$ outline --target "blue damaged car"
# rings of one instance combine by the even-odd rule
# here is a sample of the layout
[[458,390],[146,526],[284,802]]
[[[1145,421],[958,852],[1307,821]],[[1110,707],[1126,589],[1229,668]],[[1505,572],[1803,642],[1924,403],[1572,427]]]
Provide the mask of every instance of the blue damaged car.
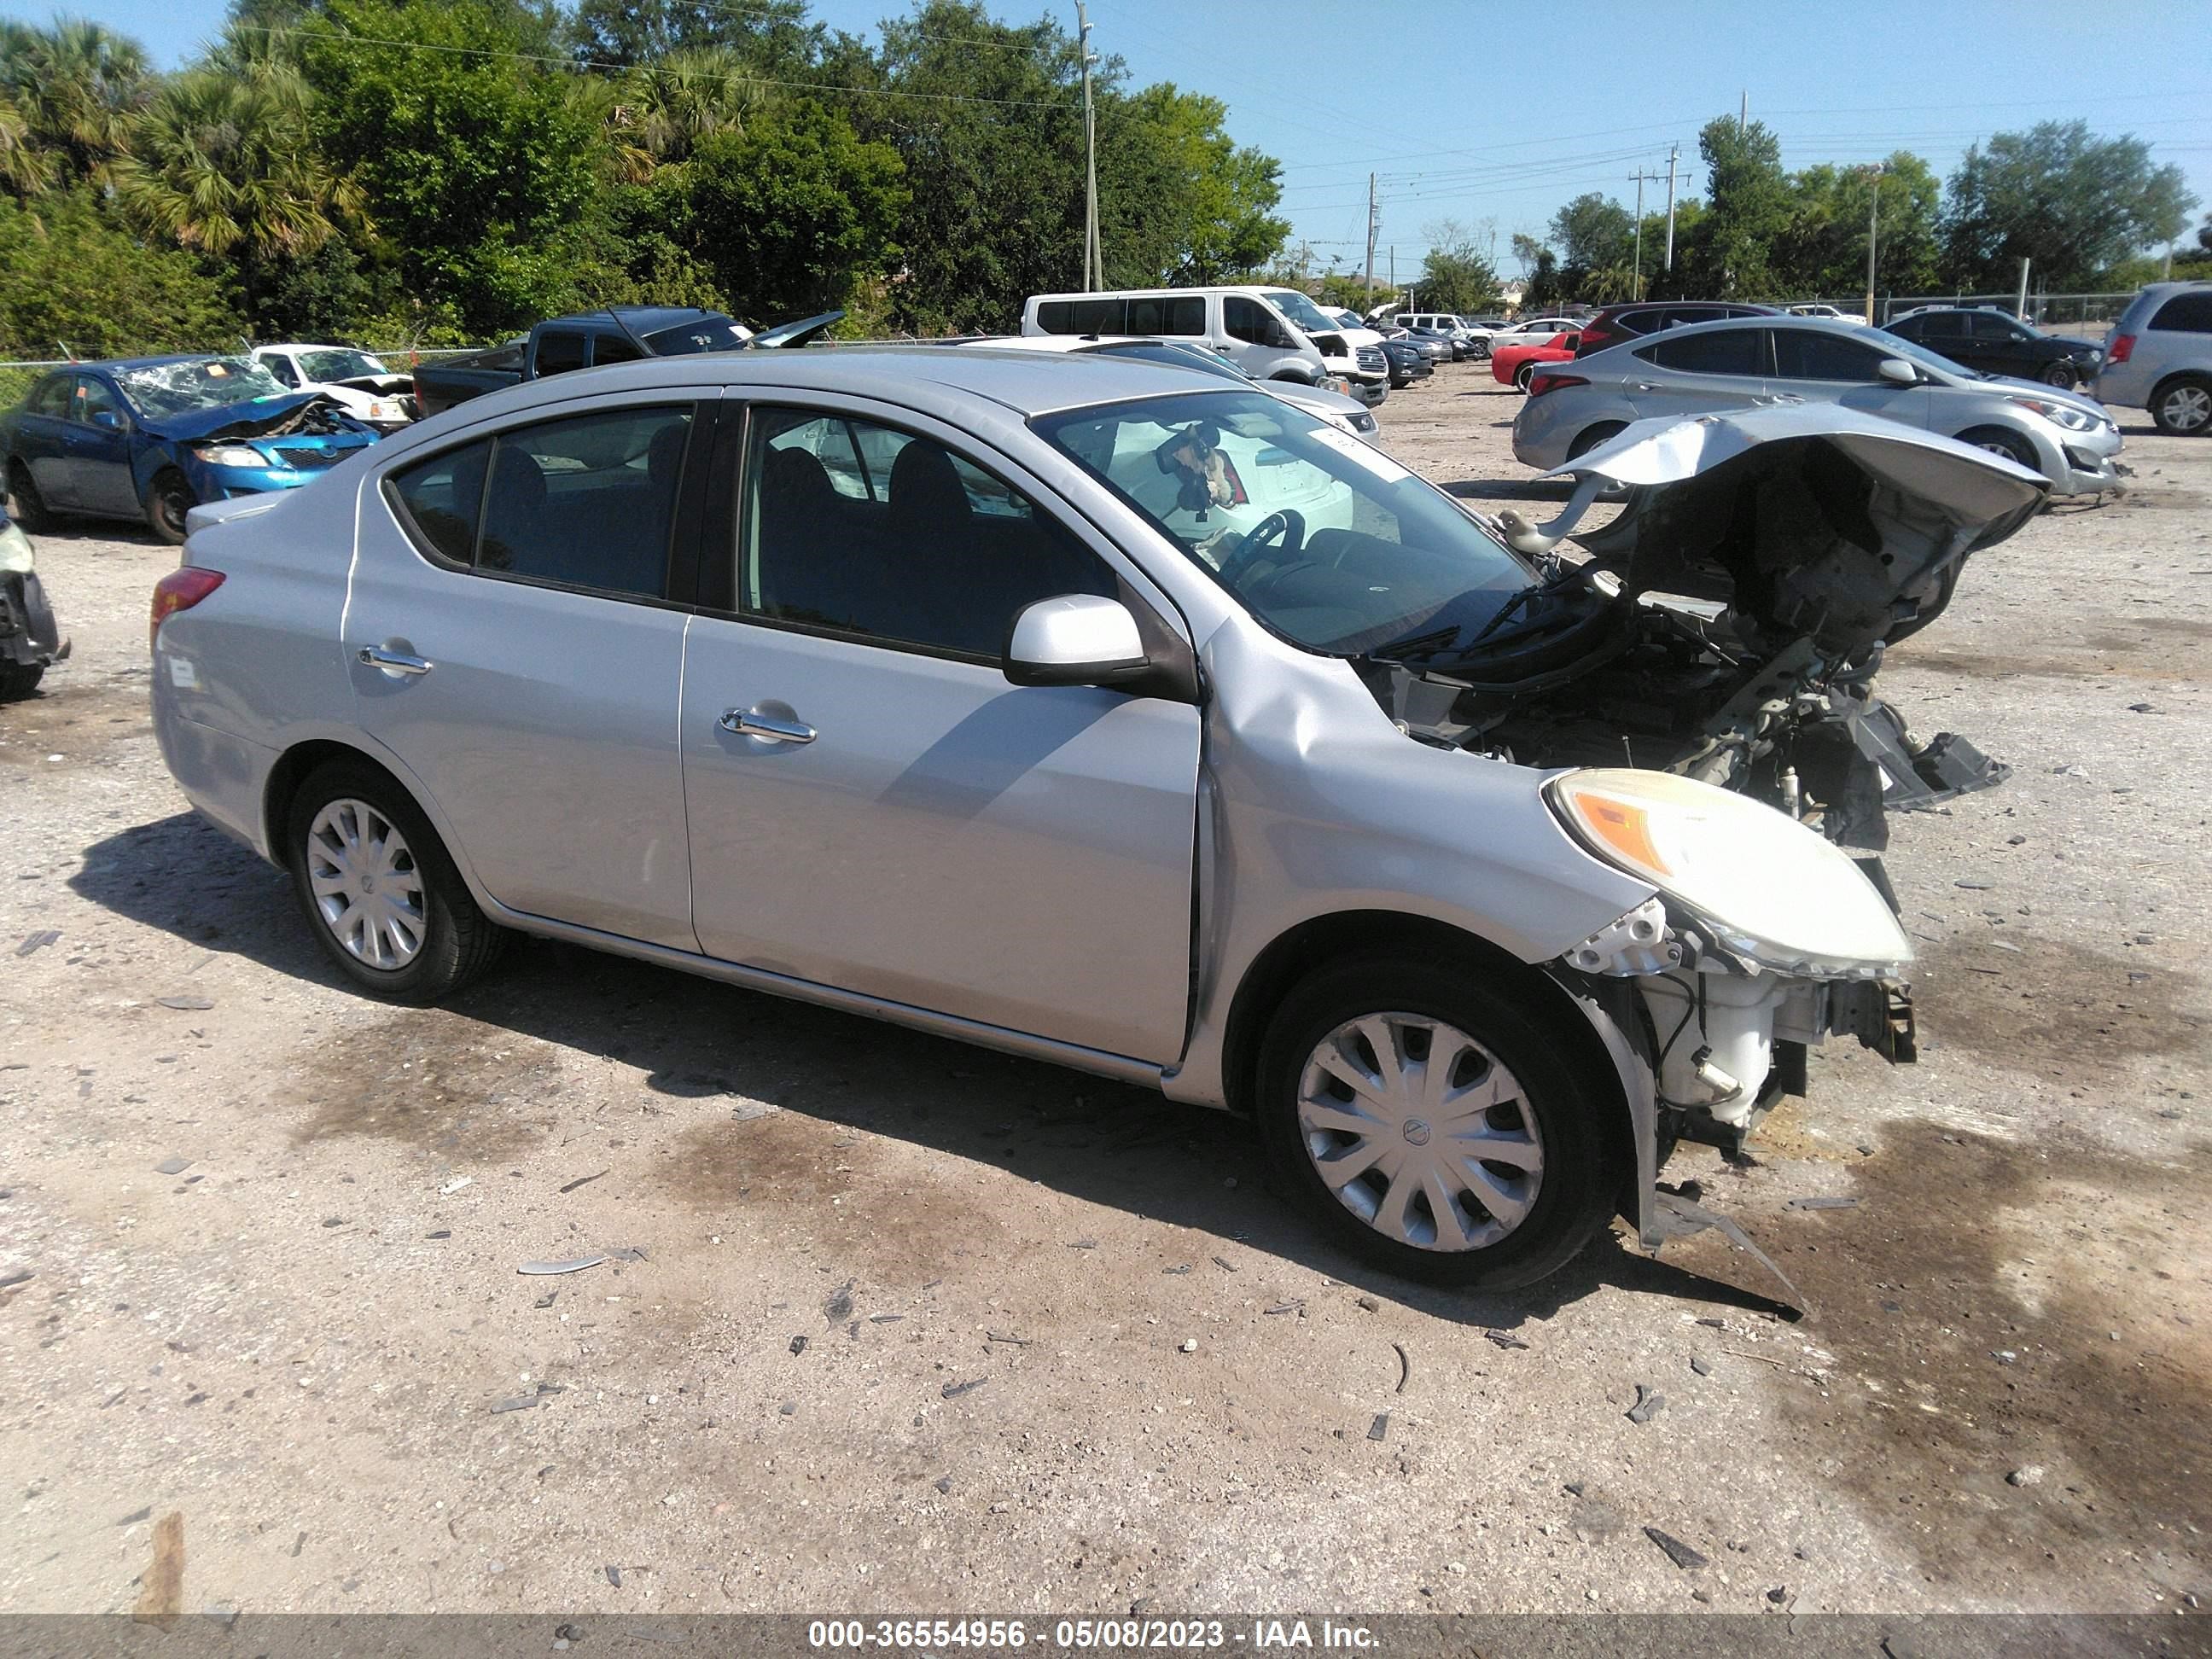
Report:
[[76,363],[53,370],[35,383],[22,404],[0,416],[0,459],[16,521],[35,534],[66,514],[143,520],[165,542],[180,545],[186,534],[185,515],[193,505],[303,485],[380,435],[321,393],[289,392],[259,362],[243,356],[192,356]]

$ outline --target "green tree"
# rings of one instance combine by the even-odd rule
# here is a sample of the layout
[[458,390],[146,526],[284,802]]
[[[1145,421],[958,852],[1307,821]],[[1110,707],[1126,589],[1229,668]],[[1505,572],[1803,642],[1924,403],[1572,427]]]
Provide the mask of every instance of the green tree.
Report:
[[1630,263],[1636,223],[1629,210],[1611,198],[1594,191],[1577,197],[1558,210],[1550,224],[1550,241],[1559,251],[1563,270],[1569,272],[1589,272],[1610,267],[1626,267]]
[[2002,133],[1969,149],[1948,182],[1943,230],[1945,268],[1955,285],[1972,291],[2007,288],[2015,280],[2019,259],[2030,258],[2038,280],[2059,289],[2092,286],[2106,270],[2140,250],[2168,243],[2180,235],[2197,202],[2179,167],[2154,165],[2148,144],[2130,137],[2098,139],[2082,121],[2042,123],[2023,133]]
[[1444,221],[1427,227],[1425,232],[1431,243],[1416,289],[1421,307],[1470,315],[1494,308],[1498,300],[1498,277],[1468,228],[1457,221]]
[[1290,228],[1273,211],[1280,198],[1279,163],[1255,149],[1237,145],[1224,129],[1228,109],[1218,99],[1183,92],[1164,82],[1126,95],[1110,88],[1102,102],[1099,133],[1102,241],[1110,284],[1172,282],[1212,283],[1251,276],[1274,257]]
[[1882,162],[1879,176],[1870,167],[1817,165],[1793,176],[1790,215],[1769,255],[1774,298],[1851,295],[1863,291],[1866,279],[1866,245],[1874,192],[1879,188],[1876,288],[1884,293],[1929,291],[1940,281],[1938,217],[1940,185],[1923,159],[1900,149]]
[[738,131],[714,135],[699,143],[690,164],[686,191],[697,262],[732,302],[763,319],[782,319],[842,305],[855,285],[882,273],[898,252],[894,237],[908,198],[899,155],[888,144],[862,141],[844,115],[809,100],[769,110]]
[[1771,293],[1770,248],[1786,228],[1790,205],[1788,181],[1780,164],[1778,140],[1765,125],[1723,116],[1709,123],[1700,133],[1699,148],[1706,167],[1707,206],[1686,248],[1682,247],[1678,228],[1678,253],[1695,289],[1711,298]]
[[53,357],[64,348],[83,356],[118,356],[151,351],[235,347],[240,325],[219,284],[204,273],[197,258],[179,250],[148,245],[106,211],[87,187],[52,191],[32,206],[0,198],[0,357]]
[[672,55],[709,51],[726,52],[756,75],[772,76],[804,69],[817,59],[827,40],[823,26],[806,21],[806,0],[750,0],[738,5],[720,0],[580,0],[571,25],[577,58],[592,64],[646,65]]
[[24,143],[49,157],[46,177],[106,186],[112,161],[127,149],[130,123],[152,92],[153,78],[143,47],[100,24],[64,17],[46,29],[15,21],[0,21],[0,89],[22,124]]
[[392,248],[408,294],[431,305],[451,304],[468,330],[486,337],[595,301],[607,273],[598,236],[605,229],[598,173],[599,133],[560,73],[526,59],[550,45],[549,23],[525,6],[489,0],[326,0],[329,27],[295,36],[307,79],[315,90],[312,131],[328,163],[359,183],[367,210]]

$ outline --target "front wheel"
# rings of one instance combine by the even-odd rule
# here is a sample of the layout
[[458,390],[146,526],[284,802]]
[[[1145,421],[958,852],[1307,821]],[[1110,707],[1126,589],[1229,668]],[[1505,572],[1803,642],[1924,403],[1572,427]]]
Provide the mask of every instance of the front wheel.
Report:
[[154,480],[148,496],[146,513],[149,527],[157,538],[169,545],[182,545],[187,538],[186,517],[196,499],[189,484],[181,473],[172,467],[159,473]]
[[1971,429],[1959,434],[1959,441],[1992,453],[2002,456],[2033,471],[2041,472],[2041,465],[2032,445],[2023,437],[2004,428],[1989,427]]
[[480,910],[426,817],[390,775],[362,762],[335,760],[315,770],[300,788],[287,815],[285,855],[304,914],[324,953],[354,984],[378,998],[410,1004],[435,1003],[479,975],[495,956],[504,935]]
[[1296,988],[1276,1013],[1262,1045],[1256,1096],[1261,1138],[1279,1180],[1326,1234],[1373,1264],[1404,1277],[1494,1291],[1528,1284],[1563,1267],[1604,1225],[1617,1190],[1616,1137],[1607,1133],[1607,1103],[1592,1098],[1564,1056],[1568,1039],[1549,1010],[1473,968],[1370,957],[1319,971]]
[[2153,395],[2149,410],[2160,432],[2171,435],[2198,436],[2212,433],[2212,378],[2185,377],[2161,386]]

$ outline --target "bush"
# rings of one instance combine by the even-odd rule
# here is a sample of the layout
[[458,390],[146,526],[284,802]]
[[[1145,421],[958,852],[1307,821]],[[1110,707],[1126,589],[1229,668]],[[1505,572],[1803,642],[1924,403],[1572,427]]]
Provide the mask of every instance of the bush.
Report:
[[87,358],[202,349],[236,349],[241,325],[220,285],[204,273],[196,257],[175,249],[146,244],[112,220],[86,191],[72,191],[40,198],[28,206],[0,197],[0,357],[44,359],[70,353]]

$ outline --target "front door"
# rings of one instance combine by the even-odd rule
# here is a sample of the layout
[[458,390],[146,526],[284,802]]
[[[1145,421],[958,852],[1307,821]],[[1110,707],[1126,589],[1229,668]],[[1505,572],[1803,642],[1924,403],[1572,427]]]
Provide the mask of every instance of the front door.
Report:
[[952,435],[820,404],[754,407],[749,431],[726,613],[694,618],[687,648],[681,726],[699,941],[712,957],[1121,1056],[1165,1063],[1180,1054],[1187,1016],[1200,713],[1188,703],[1091,687],[1014,687],[1000,658],[1014,613],[1031,600],[1071,592],[1112,594],[1144,606],[1150,593],[1034,501],[951,447]]
[[641,396],[580,415],[514,425],[396,470],[360,504],[360,548],[342,636],[362,727],[398,759],[434,805],[491,896],[516,910],[687,951],[696,951],[677,726],[686,611],[667,600],[688,446],[712,406]]
[[71,485],[76,504],[86,510],[120,517],[135,517],[141,510],[132,468],[129,413],[113,390],[95,377],[81,377],[69,435]]

